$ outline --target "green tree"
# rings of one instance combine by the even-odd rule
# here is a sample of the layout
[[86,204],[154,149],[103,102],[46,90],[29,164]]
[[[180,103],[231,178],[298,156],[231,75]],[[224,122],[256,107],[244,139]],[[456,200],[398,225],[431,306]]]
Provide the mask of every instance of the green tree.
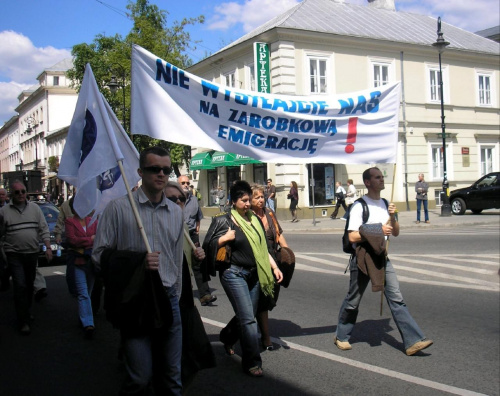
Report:
[[[169,13],[146,0],[138,0],[128,2],[127,7],[128,11],[127,15],[133,22],[133,27],[124,39],[119,35],[112,36],[97,35],[91,44],[84,43],[75,45],[71,51],[74,58],[74,67],[68,71],[68,76],[72,81],[74,87],[79,91],[82,81],[86,63],[90,64],[100,90],[113,109],[119,120],[125,120],[124,125],[125,130],[129,133],[130,97],[130,80],[131,50],[132,44],[138,44],[161,58],[181,68],[187,68],[192,62],[186,52],[195,48],[196,43],[191,40],[190,34],[186,30],[186,26],[204,23],[204,16],[193,18],[185,18],[181,21],[175,21],[169,25],[167,17]],[[176,174],[180,174],[179,168],[183,163],[187,165],[190,158],[190,147],[134,134],[132,141],[139,151],[152,145],[162,146],[170,150],[173,168]],[[122,87],[113,94],[107,85],[111,80],[113,75]],[[122,88],[125,92],[125,109],[123,105],[123,93]]]
[[50,156],[48,160],[49,170],[51,172],[58,172],[59,164],[59,160],[57,156]]

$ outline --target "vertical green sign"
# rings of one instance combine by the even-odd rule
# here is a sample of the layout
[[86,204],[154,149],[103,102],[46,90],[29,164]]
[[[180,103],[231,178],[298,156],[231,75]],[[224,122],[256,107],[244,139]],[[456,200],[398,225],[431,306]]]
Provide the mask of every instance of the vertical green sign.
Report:
[[258,92],[265,93],[271,93],[270,82],[271,84],[270,75],[270,53],[268,44],[264,43],[256,42],[254,45],[254,54],[256,86]]

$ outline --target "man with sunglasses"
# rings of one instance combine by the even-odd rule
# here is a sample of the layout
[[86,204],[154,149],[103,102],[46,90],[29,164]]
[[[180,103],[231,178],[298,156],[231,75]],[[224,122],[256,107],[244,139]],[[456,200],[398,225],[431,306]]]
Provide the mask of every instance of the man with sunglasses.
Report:
[[49,263],[52,259],[49,228],[42,211],[39,206],[27,200],[26,187],[21,181],[15,181],[11,186],[11,198],[10,203],[0,209],[0,214],[2,233],[5,237],[4,242],[4,249],[13,281],[14,299],[15,307],[20,333],[28,336],[31,332],[30,323],[31,317],[30,313],[33,297],[33,291],[39,252],[39,239],[43,240],[46,248],[46,258]]
[[[187,197],[184,208],[184,220],[188,226],[191,239],[196,246],[199,246],[199,232],[201,221],[203,215],[198,203],[197,198],[190,192],[190,182],[189,177],[185,175],[178,176],[178,182],[182,187]],[[193,259],[192,268],[196,284],[198,289],[198,293],[201,305],[204,306],[208,305],[217,299],[216,295],[211,295],[208,283],[203,281],[203,277],[200,268],[201,262]]]
[[[168,151],[160,147],[149,147],[141,152],[138,172],[142,179],[142,185],[132,195],[143,224],[143,228],[153,253],[146,253],[146,247],[134,216],[131,205],[127,196],[119,198],[109,203],[100,217],[92,257],[98,269],[104,268],[107,282],[119,282],[126,274],[127,268],[124,262],[134,256],[140,257],[136,262],[126,264],[135,266],[129,281],[118,297],[122,294],[132,295],[134,291],[134,281],[141,268],[145,271],[141,290],[145,290],[145,298],[154,294],[162,300],[157,304],[142,305],[132,311],[120,312],[119,322],[115,325],[120,327],[126,373],[126,377],[119,394],[136,395],[148,394],[152,387],[157,395],[167,394],[180,396],[182,392],[181,370],[182,330],[179,302],[182,286],[183,230],[184,219],[180,207],[166,198],[163,192],[171,172],[171,161]],[[158,289],[158,281],[164,290],[171,307],[171,313],[164,303],[163,296]],[[117,259],[111,268],[110,263],[113,256],[123,255],[121,260]],[[141,324],[134,327],[141,319]],[[170,318],[173,324],[168,324]]]

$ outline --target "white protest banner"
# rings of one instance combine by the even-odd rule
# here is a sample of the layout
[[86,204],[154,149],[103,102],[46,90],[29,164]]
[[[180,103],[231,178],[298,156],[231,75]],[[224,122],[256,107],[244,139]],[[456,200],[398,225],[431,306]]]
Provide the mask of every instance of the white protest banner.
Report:
[[[74,115],[69,129],[66,143],[61,158],[58,174],[59,178],[77,187],[77,191],[74,201],[74,208],[80,217],[84,217],[94,210],[93,220],[100,214],[111,200],[127,194],[124,180],[124,176],[134,187],[140,178],[136,171],[139,166],[139,154],[115,116],[106,100],[102,96],[98,89],[91,67],[87,64]],[[118,160],[123,160],[124,175],[117,164]]]
[[373,163],[395,163],[397,146],[400,88],[399,83],[374,88],[369,90],[332,96],[297,96],[260,93],[225,87],[193,75],[166,62],[135,44],[132,51],[132,92],[131,129],[133,134],[141,134],[166,141],[245,155],[265,162],[294,163],[337,163],[350,164]]

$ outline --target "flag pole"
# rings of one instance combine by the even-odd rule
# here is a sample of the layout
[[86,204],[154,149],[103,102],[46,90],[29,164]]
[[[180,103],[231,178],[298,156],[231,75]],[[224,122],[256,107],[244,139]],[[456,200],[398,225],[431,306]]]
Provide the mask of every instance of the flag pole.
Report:
[[[395,187],[394,189],[396,170],[396,163],[394,163],[393,172],[392,184],[391,189],[391,199],[389,203],[393,202]],[[383,300],[385,285],[385,277],[384,275],[383,289],[381,293],[380,306],[380,316],[382,316],[383,312]],[[386,247],[386,257],[387,257],[390,239],[388,237]],[[388,222],[389,223],[390,221],[390,217]]]
[[127,179],[125,173],[123,166],[123,159],[117,160],[120,171],[122,175],[123,179],[127,192],[128,197],[135,217],[139,230],[146,246],[147,253],[152,253],[152,251],[148,240],[139,214],[133,197],[132,192]]

